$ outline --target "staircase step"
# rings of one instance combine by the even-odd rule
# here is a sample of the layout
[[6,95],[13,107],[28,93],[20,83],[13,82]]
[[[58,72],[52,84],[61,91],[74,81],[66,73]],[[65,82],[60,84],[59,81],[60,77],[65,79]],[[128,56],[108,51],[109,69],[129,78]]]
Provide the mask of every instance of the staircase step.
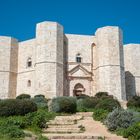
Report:
[[64,121],[65,120],[61,121],[55,120],[51,120],[45,124],[52,125],[72,125],[77,123],[77,121],[66,120]]
[[[57,135],[53,136],[55,135],[52,136],[46,135],[48,138],[50,140],[99,140],[99,137],[101,140],[101,136],[96,136],[82,135]],[[102,138],[103,138],[103,137],[102,136]],[[45,136],[45,135],[44,135],[44,136]]]
[[50,139],[53,140],[102,140],[98,138],[94,138],[92,139]]
[[79,112],[75,114],[79,115],[78,116],[88,117],[92,117],[93,113],[94,112]]
[[55,120],[60,121],[64,121],[69,120],[74,121],[75,120],[79,120],[83,118],[83,116],[79,115],[72,115],[70,116],[57,116],[56,115]]
[[48,129],[44,129],[43,132],[46,133],[78,133],[83,132],[79,129],[81,128],[46,128]]
[[74,124],[70,124],[72,125],[48,125],[48,128],[77,128],[81,126],[76,124],[77,125]]

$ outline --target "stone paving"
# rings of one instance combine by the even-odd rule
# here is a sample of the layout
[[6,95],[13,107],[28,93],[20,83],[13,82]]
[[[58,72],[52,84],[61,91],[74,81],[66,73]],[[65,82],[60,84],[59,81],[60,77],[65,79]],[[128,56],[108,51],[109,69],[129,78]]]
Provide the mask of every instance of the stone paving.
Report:
[[78,113],[74,115],[64,116],[58,116],[53,120],[52,120],[47,123],[48,127],[43,130],[43,136],[47,136],[49,139],[50,140],[127,140],[120,136],[114,135],[116,134],[111,134],[107,129],[101,122],[93,120],[92,116],[92,112],[86,112],[82,113]]

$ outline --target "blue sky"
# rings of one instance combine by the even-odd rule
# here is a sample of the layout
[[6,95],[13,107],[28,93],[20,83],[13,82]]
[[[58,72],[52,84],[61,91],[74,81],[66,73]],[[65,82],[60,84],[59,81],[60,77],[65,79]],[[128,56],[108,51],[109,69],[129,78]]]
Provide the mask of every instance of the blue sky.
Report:
[[120,26],[123,31],[124,35],[124,43],[140,43],[140,0],[0,0],[0,35],[6,35],[11,36],[16,38],[20,41],[32,38],[35,36],[35,27],[36,23],[43,21],[56,21],[64,26],[65,33],[81,34],[85,34],[92,35],[95,33],[96,29],[103,26],[112,25]]

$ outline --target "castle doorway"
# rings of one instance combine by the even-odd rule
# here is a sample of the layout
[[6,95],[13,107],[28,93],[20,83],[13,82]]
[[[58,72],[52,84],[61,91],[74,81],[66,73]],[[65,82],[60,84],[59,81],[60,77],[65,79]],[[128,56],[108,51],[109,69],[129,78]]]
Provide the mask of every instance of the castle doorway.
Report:
[[79,96],[85,92],[85,89],[83,85],[79,83],[78,83],[74,86],[73,95],[75,96]]

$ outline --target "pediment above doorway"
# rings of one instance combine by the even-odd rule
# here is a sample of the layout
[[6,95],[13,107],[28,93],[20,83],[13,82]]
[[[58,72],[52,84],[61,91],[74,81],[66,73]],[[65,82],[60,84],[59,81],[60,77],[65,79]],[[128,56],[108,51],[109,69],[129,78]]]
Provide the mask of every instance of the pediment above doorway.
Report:
[[92,73],[90,72],[84,67],[80,65],[78,65],[72,69],[68,72],[68,76],[71,77],[76,77],[79,78],[77,77],[81,78],[79,77],[84,78],[88,78],[92,76]]

